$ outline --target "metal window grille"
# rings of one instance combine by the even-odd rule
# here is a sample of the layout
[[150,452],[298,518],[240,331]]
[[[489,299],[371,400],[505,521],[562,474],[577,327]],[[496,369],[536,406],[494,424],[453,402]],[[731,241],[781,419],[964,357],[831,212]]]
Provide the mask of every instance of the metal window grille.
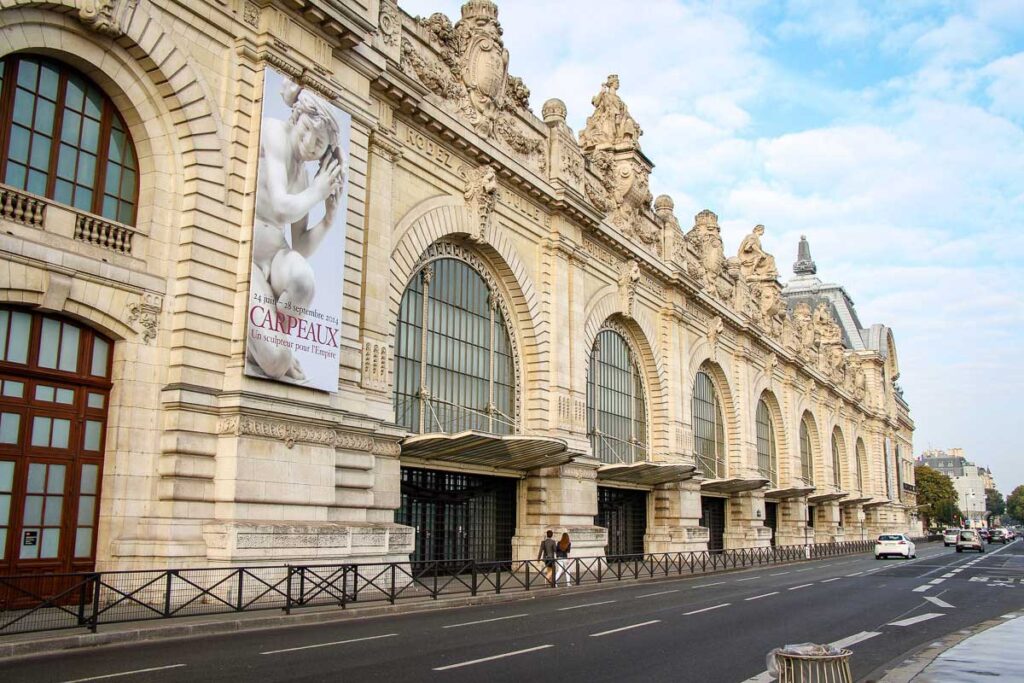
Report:
[[692,418],[694,434],[694,451],[700,473],[709,478],[720,478],[725,476],[725,443],[722,413],[713,382],[707,373],[699,370],[695,380],[692,404]]
[[513,433],[515,427],[514,364],[507,322],[496,304],[497,295],[470,265],[455,259],[440,259],[424,267],[408,286],[401,300],[397,332],[394,394],[396,422],[412,432],[421,433],[439,432],[450,433],[467,430],[501,434]]
[[859,490],[862,494],[866,491],[865,482],[865,478],[867,467],[867,458],[864,444],[862,440],[858,439],[856,446],[857,472],[857,478]]
[[612,556],[639,554],[644,552],[643,542],[647,524],[647,495],[646,491],[598,487],[598,514],[595,518],[595,525],[608,529],[608,544],[606,554]]
[[773,422],[769,409],[765,401],[761,399],[758,403],[756,418],[758,465],[761,476],[768,479],[773,485],[778,482],[777,473],[777,458],[776,443]]
[[605,329],[599,332],[595,341],[588,370],[588,429],[595,458],[607,463],[629,463],[645,459],[647,428],[646,406],[643,385],[637,361],[625,339],[617,331]]
[[800,441],[800,454],[801,476],[804,481],[809,484],[813,484],[813,465],[810,434],[806,416],[801,421],[799,437]]
[[841,455],[839,443],[839,435],[838,431],[833,431],[831,442],[833,470],[833,482],[836,488],[842,488],[841,463]]

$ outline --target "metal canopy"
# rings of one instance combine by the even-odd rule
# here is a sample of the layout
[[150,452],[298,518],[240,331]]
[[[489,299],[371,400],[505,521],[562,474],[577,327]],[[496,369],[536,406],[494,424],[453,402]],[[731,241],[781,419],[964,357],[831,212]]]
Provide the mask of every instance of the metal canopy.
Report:
[[796,486],[785,488],[771,489],[765,492],[764,497],[779,500],[801,497],[812,493],[816,490],[814,486]]
[[692,478],[696,468],[692,465],[644,461],[627,464],[609,464],[600,466],[597,471],[597,477],[598,481],[627,483],[653,486],[666,483],[683,481]]
[[525,470],[562,465],[571,461],[573,456],[567,452],[567,443],[563,440],[550,437],[488,434],[472,431],[466,431],[454,434],[437,433],[414,435],[403,440],[401,455],[429,460]]
[[891,503],[890,499],[884,498],[874,498],[869,501],[862,504],[865,509],[879,506]]
[[751,479],[739,478],[726,478],[722,479],[716,479],[706,480],[701,483],[701,490],[705,492],[714,493],[723,493],[728,494],[756,490],[769,483],[769,480],[765,478],[755,478]]
[[840,501],[840,505],[843,506],[862,505],[860,504],[866,503],[872,500],[872,497],[869,496],[865,497],[848,498]]
[[816,504],[836,501],[849,496],[849,493],[844,491],[834,491],[832,492],[824,493],[808,496],[808,503],[812,504]]

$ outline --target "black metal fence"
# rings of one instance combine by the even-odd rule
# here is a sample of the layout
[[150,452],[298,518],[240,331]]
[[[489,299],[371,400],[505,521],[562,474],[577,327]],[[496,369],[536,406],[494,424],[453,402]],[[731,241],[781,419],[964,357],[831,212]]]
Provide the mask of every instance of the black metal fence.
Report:
[[416,599],[437,599],[443,596],[493,594],[569,585],[594,585],[611,581],[698,574],[832,557],[872,551],[874,541],[852,541],[837,543],[655,554],[571,558],[549,569],[543,561],[484,562],[471,560],[451,560],[422,563],[338,564],[96,572],[69,574],[27,575],[0,577],[0,635],[82,627],[95,632],[100,624],[275,609],[287,611],[307,607],[339,606]]

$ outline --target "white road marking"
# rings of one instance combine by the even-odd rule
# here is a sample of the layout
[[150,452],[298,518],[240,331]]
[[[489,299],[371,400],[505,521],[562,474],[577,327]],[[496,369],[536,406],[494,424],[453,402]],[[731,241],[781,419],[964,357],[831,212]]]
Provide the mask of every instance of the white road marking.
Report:
[[1019,615],[1015,613],[1011,613],[1003,615],[999,618],[1006,619],[1013,619],[1018,617]]
[[944,616],[942,613],[928,613],[893,622],[888,623],[889,626],[899,626],[903,627],[908,626],[939,617]]
[[835,577],[829,579],[823,580],[819,583],[826,583],[836,581],[843,577]]
[[677,588],[676,590],[668,590],[659,592],[640,595],[635,597],[637,599],[650,597],[657,596],[679,592]]
[[934,604],[939,607],[944,608],[954,608],[955,606],[944,601],[936,597],[932,596],[926,596],[924,599]]
[[768,671],[764,671],[756,676],[749,678],[741,683],[770,683],[776,679],[770,675]]
[[372,640],[397,636],[397,633],[387,634],[325,643],[316,644],[291,648],[262,652],[259,654],[266,655],[296,651],[331,646]]
[[949,573],[944,574],[943,573],[942,578],[951,578],[955,575],[954,574],[953,572],[949,572]]
[[865,572],[861,571],[859,572],[857,572],[846,575],[848,577],[852,577],[861,575]]
[[737,579],[736,582],[741,582],[753,580],[761,578],[760,576],[753,576],[755,577],[750,577],[741,579]]
[[767,597],[779,594],[779,591],[774,591],[774,592],[746,598],[745,601],[749,601],[756,600]]
[[694,588],[711,587],[709,586],[721,585],[727,583],[724,581],[718,581],[720,582],[715,582],[702,584],[694,586]]
[[814,567],[810,567],[806,568],[796,570],[794,571],[798,572],[810,571],[816,568]]
[[913,592],[923,592],[928,590],[932,588],[933,586],[926,584],[913,589]]
[[660,623],[661,620],[653,620],[641,623],[610,630],[593,634],[590,634],[590,637],[599,637],[616,633],[641,627],[653,624]]
[[952,571],[953,574],[959,573],[963,571],[963,568],[957,568]]
[[808,583],[810,584],[805,584],[789,588],[788,590],[795,590],[804,588],[809,587],[815,585],[812,583]]
[[717,605],[684,613],[683,615],[687,616],[710,611],[729,606],[732,603],[725,603]]
[[568,607],[560,608],[555,611],[565,611],[588,607],[614,603],[616,600],[610,600],[608,601],[603,601],[599,602],[582,604]]
[[489,619],[480,620],[455,624],[447,625],[442,628],[446,629],[455,628],[499,621],[520,618],[528,616],[528,614],[521,614],[511,615]]
[[835,648],[844,648],[882,634],[879,632],[872,632],[864,631],[843,639],[832,642],[830,645]]
[[183,667],[187,664],[178,664],[163,666],[110,674],[72,680],[65,683],[81,683],[87,681],[91,681],[111,678],[151,672]]
[[554,647],[551,643],[539,646],[478,659],[440,667],[433,668],[434,671],[442,671],[471,665],[532,652]]
[[785,575],[791,573],[788,571],[786,572],[774,573],[769,576],[780,576]]
[[938,585],[944,582],[946,580],[942,578],[937,578],[930,581],[929,582],[930,585]]

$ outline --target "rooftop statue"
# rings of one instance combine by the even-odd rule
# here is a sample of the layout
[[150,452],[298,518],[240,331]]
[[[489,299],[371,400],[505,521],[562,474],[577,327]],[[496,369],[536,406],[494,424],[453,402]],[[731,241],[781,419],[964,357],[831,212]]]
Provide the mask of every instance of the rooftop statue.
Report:
[[738,258],[742,274],[748,279],[768,279],[773,280],[779,277],[774,257],[764,251],[761,245],[761,237],[765,231],[765,226],[757,225],[750,234],[746,236],[739,247]]
[[596,110],[587,120],[585,127],[580,134],[580,145],[585,149],[616,147],[639,148],[638,138],[642,135],[642,131],[630,114],[626,105],[618,95],[619,79],[617,75],[611,74],[603,85],[600,93],[591,100]]

